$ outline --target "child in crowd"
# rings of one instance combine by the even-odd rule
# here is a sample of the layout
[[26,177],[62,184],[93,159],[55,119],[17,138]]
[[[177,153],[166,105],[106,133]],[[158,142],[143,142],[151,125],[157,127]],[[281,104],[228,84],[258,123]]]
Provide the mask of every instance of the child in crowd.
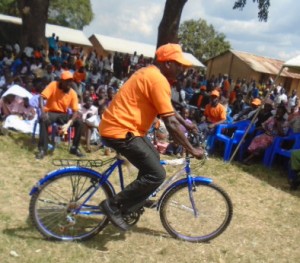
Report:
[[84,103],[81,110],[83,122],[85,123],[85,132],[86,148],[86,152],[91,152],[91,143],[93,143],[99,145],[100,143],[100,137],[98,131],[98,127],[100,123],[100,118],[98,113],[98,109],[97,107],[93,105],[93,101],[91,97],[90,96],[84,98]]
[[181,145],[174,141],[170,141],[170,142],[167,147],[165,151],[166,156],[167,155],[171,155],[172,156],[174,155],[178,157],[182,157],[184,153],[184,149]]

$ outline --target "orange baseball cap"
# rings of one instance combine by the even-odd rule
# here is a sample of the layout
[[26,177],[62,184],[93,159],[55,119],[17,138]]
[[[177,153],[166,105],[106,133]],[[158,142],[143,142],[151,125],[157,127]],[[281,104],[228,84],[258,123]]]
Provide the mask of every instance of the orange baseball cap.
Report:
[[213,96],[219,97],[220,95],[219,91],[215,90],[213,90],[210,95]]
[[61,74],[61,78],[62,80],[66,80],[73,79],[73,74],[69,71],[63,71]]
[[207,87],[204,85],[203,84],[200,88],[200,90],[207,90]]
[[170,61],[175,61],[185,66],[192,66],[192,64],[189,60],[185,59],[180,45],[178,44],[169,43],[159,47],[156,51],[156,57],[157,61],[161,62]]
[[260,106],[261,104],[261,100],[257,98],[256,98],[252,100],[251,104],[256,106]]

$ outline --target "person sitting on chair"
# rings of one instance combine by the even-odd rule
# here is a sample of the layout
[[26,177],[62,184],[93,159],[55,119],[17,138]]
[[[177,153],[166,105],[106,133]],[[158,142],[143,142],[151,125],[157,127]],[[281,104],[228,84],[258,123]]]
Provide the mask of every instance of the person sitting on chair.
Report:
[[210,103],[205,106],[204,115],[202,118],[203,122],[199,124],[198,128],[203,137],[206,138],[210,135],[214,133],[215,129],[216,126],[225,122],[226,120],[226,110],[224,106],[220,103],[220,95],[219,91],[215,90],[213,90],[210,95]]
[[264,122],[262,124],[263,133],[260,134],[254,137],[250,144],[248,148],[249,156],[247,157],[243,160],[243,164],[250,165],[251,161],[254,157],[259,155],[267,149],[273,142],[276,136],[286,136],[289,126],[288,127],[288,122],[285,118],[286,108],[281,106],[277,108],[275,116],[272,116]]
[[[48,126],[51,124],[56,122],[57,124],[62,125],[62,132],[67,134],[69,127],[73,126],[75,129],[75,134],[72,147],[70,149],[70,153],[75,155],[79,157],[83,156],[78,147],[80,142],[81,135],[83,128],[83,123],[78,113],[79,106],[78,103],[78,97],[76,93],[72,88],[73,76],[70,71],[64,71],[61,75],[61,79],[58,81],[54,81],[49,84],[42,92],[39,100],[41,112],[40,121],[40,130],[38,146],[39,151],[36,156],[37,159],[43,159],[45,154],[47,153],[48,145]],[[68,109],[72,109],[72,115],[68,114]],[[44,100],[46,100],[46,104],[44,106]]]

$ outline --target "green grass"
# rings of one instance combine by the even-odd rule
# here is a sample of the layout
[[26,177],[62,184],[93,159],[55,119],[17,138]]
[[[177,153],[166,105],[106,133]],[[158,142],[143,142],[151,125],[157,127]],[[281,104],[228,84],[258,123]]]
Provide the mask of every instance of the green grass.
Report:
[[[161,225],[158,212],[151,210],[146,210],[137,225],[130,232],[120,233],[117,229],[110,225],[95,237],[88,241],[80,243],[46,241],[30,223],[28,219],[29,191],[36,182],[48,172],[55,169],[51,164],[52,158],[65,157],[70,157],[67,151],[67,146],[62,145],[55,151],[53,156],[47,156],[44,160],[37,161],[34,157],[35,148],[31,143],[29,136],[12,133],[8,136],[0,136],[0,257],[1,263],[19,262],[45,263],[76,262],[120,262],[124,263],[133,262],[223,262],[300,262],[300,230],[300,190],[291,192],[288,186],[285,173],[278,168],[269,170],[260,165],[243,166],[236,163],[226,164],[219,158],[210,158],[204,166],[194,173],[212,178],[219,185],[226,190],[232,199],[234,207],[233,219],[227,230],[220,236],[208,243],[200,244],[194,244],[173,239],[166,232]],[[104,158],[101,150],[88,155],[92,158]],[[126,178],[127,183],[133,179],[134,175]]]

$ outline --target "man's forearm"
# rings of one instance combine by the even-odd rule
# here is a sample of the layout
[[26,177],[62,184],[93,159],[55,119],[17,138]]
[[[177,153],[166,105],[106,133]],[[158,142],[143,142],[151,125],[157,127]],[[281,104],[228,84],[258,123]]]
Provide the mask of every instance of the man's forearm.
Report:
[[173,138],[177,143],[182,145],[188,152],[192,152],[193,151],[193,147],[188,140],[181,130],[180,128],[180,124],[174,116],[173,117],[165,119],[164,120],[166,127],[168,131]]

